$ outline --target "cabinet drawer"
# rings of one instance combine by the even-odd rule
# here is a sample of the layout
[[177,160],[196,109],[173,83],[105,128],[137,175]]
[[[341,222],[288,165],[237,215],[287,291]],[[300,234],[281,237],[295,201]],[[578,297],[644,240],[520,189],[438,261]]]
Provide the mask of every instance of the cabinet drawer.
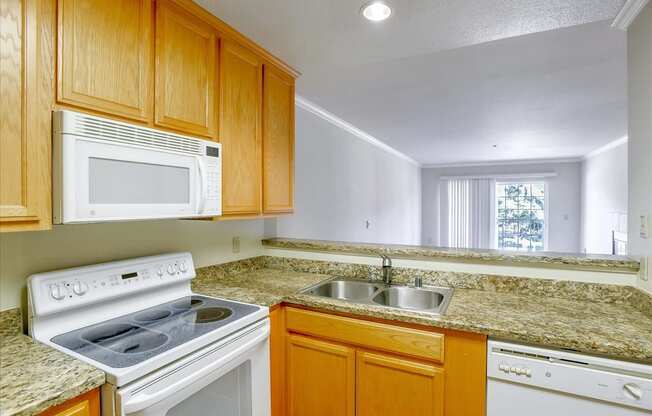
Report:
[[407,355],[442,363],[444,359],[444,335],[426,331],[406,328],[379,323],[292,308],[287,308],[286,324],[289,331],[311,335],[373,349]]

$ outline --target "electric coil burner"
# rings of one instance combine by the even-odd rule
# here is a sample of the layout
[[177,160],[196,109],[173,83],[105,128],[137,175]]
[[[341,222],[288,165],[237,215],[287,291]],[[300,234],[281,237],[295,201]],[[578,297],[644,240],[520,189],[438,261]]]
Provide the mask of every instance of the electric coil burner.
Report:
[[190,291],[190,280],[196,276],[189,253],[181,253],[136,259],[41,274],[30,276],[28,287],[30,312],[30,333],[36,339],[106,371],[108,383],[102,388],[102,416],[169,415],[218,415],[248,416],[269,415],[269,329],[268,308],[195,294]]

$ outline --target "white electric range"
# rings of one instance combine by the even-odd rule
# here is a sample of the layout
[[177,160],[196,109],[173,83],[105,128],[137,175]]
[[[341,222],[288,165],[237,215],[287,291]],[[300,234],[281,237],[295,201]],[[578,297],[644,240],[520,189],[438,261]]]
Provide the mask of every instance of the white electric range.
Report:
[[192,294],[189,281],[196,276],[190,253],[173,253],[31,275],[28,282],[29,332],[35,339],[103,370],[107,376],[107,382],[102,389],[102,416],[175,416],[180,415],[265,416],[270,414],[269,358],[269,310],[264,307]]

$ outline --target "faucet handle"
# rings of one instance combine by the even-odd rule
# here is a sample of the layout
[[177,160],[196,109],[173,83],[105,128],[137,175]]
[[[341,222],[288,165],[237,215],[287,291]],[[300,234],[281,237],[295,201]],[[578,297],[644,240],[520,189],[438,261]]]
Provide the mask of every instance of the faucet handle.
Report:
[[422,277],[420,276],[416,276],[414,280],[414,287],[417,288],[421,288],[423,285]]
[[385,267],[390,267],[392,266],[392,262],[390,257],[386,255],[382,254],[380,254],[380,256],[382,259],[382,266]]

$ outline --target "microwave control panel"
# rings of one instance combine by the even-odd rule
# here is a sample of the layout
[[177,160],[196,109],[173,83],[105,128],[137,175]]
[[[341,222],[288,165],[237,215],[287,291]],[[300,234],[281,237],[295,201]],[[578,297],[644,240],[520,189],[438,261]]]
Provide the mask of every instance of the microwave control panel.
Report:
[[220,210],[221,204],[220,193],[221,185],[221,147],[218,145],[207,145],[205,153],[204,161],[206,172],[207,188],[205,197],[208,201],[207,206],[207,210],[211,211]]

